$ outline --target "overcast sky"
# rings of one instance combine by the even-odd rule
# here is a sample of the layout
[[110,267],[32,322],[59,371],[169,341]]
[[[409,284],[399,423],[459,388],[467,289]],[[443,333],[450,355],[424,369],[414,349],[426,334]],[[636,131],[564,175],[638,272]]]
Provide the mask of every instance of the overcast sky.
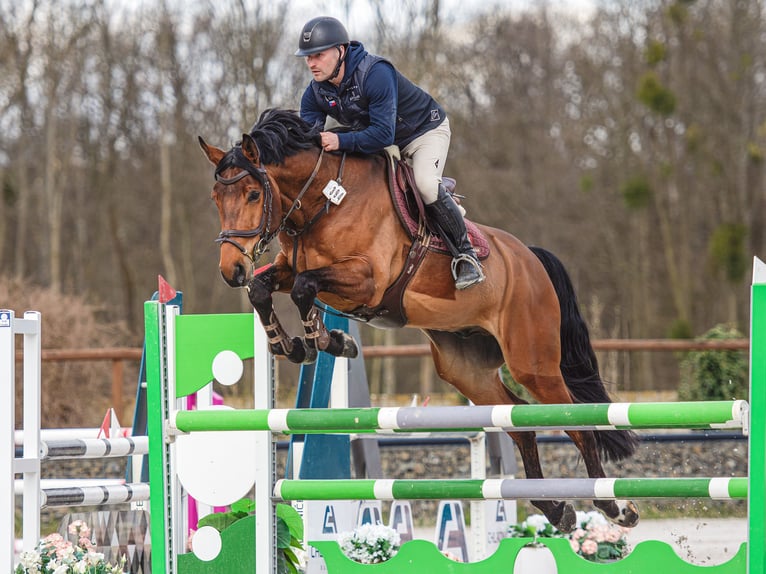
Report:
[[[295,17],[291,18],[295,29],[291,32],[299,34],[304,23],[315,16],[324,15],[336,17],[345,23],[351,37],[362,40],[367,33],[373,21],[368,2],[363,0],[296,0],[293,5],[293,13]],[[545,5],[554,10],[587,17],[597,0],[441,0],[441,12],[445,20],[457,20],[488,11],[494,8],[522,10]]]

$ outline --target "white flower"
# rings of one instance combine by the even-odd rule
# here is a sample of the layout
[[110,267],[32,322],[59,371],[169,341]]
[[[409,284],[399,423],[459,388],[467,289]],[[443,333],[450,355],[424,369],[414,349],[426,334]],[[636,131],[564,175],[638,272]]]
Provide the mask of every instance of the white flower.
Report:
[[545,516],[538,514],[529,515],[523,525],[524,527],[533,526],[537,532],[542,531],[549,522]]
[[604,516],[604,515],[597,511],[588,511],[590,512],[577,511],[576,516],[577,524],[580,525],[584,523],[595,526],[609,526],[610,524],[608,520]]
[[364,524],[352,532],[343,532],[338,535],[338,542],[345,555],[352,560],[365,564],[379,563],[389,559],[396,553],[400,544],[400,536],[394,529],[381,525]]
[[85,556],[84,559],[88,565],[96,566],[100,564],[104,561],[104,554],[90,550]]
[[22,552],[20,556],[20,565],[27,569],[31,569],[35,567],[39,568],[40,563],[41,565],[40,555],[35,552],[30,552]]

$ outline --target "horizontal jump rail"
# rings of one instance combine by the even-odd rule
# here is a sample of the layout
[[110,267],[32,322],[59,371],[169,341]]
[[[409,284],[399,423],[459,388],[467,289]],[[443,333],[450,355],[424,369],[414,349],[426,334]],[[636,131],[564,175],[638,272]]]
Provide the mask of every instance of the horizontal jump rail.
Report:
[[555,499],[578,499],[701,498],[723,500],[747,498],[748,479],[744,477],[726,478],[637,478],[561,479],[491,479],[397,480],[379,479],[303,480],[285,479],[277,481],[274,488],[274,497],[281,501],[302,500],[410,500],[443,499],[487,500],[504,499],[534,500]]
[[589,430],[682,428],[689,429],[744,429],[749,407],[745,400],[736,401],[624,403],[546,405],[510,405],[488,406],[363,408],[333,409],[259,409],[179,411],[172,413],[168,422],[169,432],[260,430],[285,433],[372,433],[376,432],[458,430],[464,431],[535,430]]
[[87,506],[114,505],[133,502],[150,501],[149,484],[143,483],[131,483],[133,484],[54,488],[41,490],[41,508],[54,507]]
[[92,459],[122,457],[148,454],[149,444],[147,436],[137,436],[133,437],[75,439],[67,440],[52,440],[42,442],[40,455],[41,459],[70,459],[79,458]]

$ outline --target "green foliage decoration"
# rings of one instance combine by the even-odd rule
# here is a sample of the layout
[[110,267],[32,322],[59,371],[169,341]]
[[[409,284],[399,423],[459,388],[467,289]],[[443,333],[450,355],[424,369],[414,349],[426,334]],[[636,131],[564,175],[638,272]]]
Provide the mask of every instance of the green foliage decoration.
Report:
[[[277,546],[278,552],[277,558],[278,574],[298,574],[300,562],[295,553],[295,549],[303,550],[302,542],[304,535],[303,521],[298,512],[290,505],[281,503],[276,505]],[[222,532],[237,522],[255,513],[255,502],[249,499],[243,499],[231,505],[231,509],[226,512],[214,513],[201,518],[198,523],[198,528],[205,526],[211,526]]]
[[[745,352],[736,350],[704,350],[689,352],[681,364],[681,383],[679,387],[679,400],[691,401],[702,400],[728,400],[748,398],[748,362]],[[742,334],[733,326],[720,324],[712,328],[699,339],[704,340],[723,340],[744,338]]]
[[708,246],[708,254],[714,270],[722,272],[730,282],[737,283],[743,280],[748,270],[749,266],[745,242],[747,235],[747,228],[744,224],[736,223],[720,224],[712,234]]
[[676,99],[673,93],[663,85],[656,73],[652,71],[648,71],[641,76],[638,83],[637,98],[646,106],[651,110],[663,116],[669,116],[675,111],[676,103]]

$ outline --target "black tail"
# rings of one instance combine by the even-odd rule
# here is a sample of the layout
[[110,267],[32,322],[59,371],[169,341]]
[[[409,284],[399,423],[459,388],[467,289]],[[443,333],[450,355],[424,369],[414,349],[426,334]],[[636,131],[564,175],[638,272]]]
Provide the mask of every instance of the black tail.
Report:
[[[580,313],[574,289],[568,274],[561,261],[549,251],[538,247],[529,247],[542,263],[553,284],[560,303],[561,315],[560,335],[561,339],[561,371],[573,400],[580,403],[607,403],[611,401],[599,373],[598,362],[590,340],[588,329]],[[638,445],[638,436],[631,431],[595,431],[597,444],[606,460],[620,460],[633,455]]]

